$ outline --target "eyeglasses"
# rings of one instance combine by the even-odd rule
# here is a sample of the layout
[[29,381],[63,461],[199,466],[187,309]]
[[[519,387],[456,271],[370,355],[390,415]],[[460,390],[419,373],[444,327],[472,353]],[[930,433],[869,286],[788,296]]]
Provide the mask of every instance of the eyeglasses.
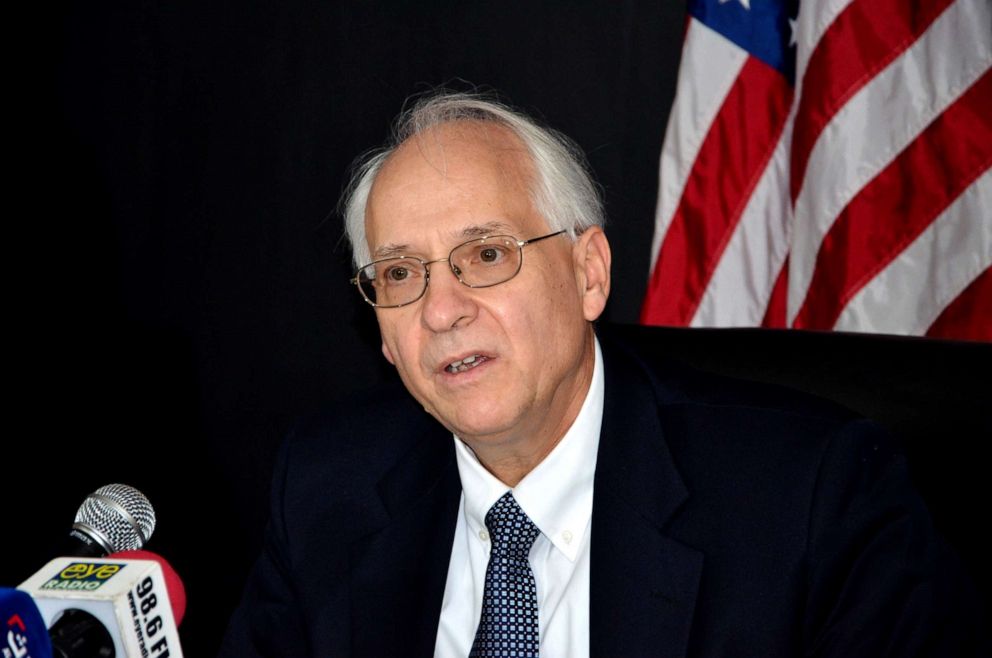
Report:
[[407,256],[392,257],[374,261],[360,268],[350,282],[356,285],[365,300],[371,305],[378,308],[393,308],[410,304],[418,300],[425,294],[430,278],[430,264],[446,262],[459,282],[470,288],[482,288],[495,286],[511,279],[520,271],[523,260],[523,247],[567,232],[563,230],[523,241],[507,235],[486,236],[465,242],[453,248],[447,257],[429,261]]

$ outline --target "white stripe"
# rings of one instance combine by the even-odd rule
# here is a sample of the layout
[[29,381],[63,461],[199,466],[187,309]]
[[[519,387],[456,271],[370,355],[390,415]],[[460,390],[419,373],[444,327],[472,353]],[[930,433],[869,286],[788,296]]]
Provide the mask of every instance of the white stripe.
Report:
[[796,91],[798,92],[810,58],[815,46],[821,39],[829,27],[844,10],[851,4],[854,0],[825,0],[818,2],[800,2],[796,23],[797,56],[796,67]]
[[834,326],[836,330],[923,335],[943,310],[978,276],[992,264],[992,169],[989,169],[944,210],[922,234],[850,301]]
[[708,284],[689,326],[759,326],[763,319],[774,284],[788,253],[791,217],[787,176],[792,129],[792,122],[790,118],[770,160],[755,188]]
[[917,42],[863,88],[837,113],[819,136],[810,156],[805,179],[795,205],[795,225],[789,275],[787,318],[792,323],[807,293],[820,243],[838,215],[866,184],[882,170],[930,123],[988,69],[992,60],[992,35],[988,32],[992,19],[992,4],[987,0],[958,0],[937,19]]
[[653,272],[663,238],[679,205],[689,174],[712,123],[748,57],[747,52],[694,18],[689,23],[683,50],[675,98],[669,120],[660,160],[658,204],[656,214],[656,222],[651,254],[651,268]]

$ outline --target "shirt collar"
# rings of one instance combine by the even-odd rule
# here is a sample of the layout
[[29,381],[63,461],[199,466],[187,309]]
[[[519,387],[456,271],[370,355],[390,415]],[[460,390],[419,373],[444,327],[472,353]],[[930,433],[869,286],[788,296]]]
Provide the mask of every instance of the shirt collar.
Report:
[[[602,357],[598,339],[594,339],[595,362],[589,390],[575,421],[549,455],[529,473],[512,489],[514,497],[522,509],[554,546],[571,561],[575,560],[591,519],[594,477],[604,404],[604,382]],[[473,535],[485,530],[484,518],[490,507],[510,488],[486,470],[471,449],[455,436],[456,458],[464,495],[465,518]]]

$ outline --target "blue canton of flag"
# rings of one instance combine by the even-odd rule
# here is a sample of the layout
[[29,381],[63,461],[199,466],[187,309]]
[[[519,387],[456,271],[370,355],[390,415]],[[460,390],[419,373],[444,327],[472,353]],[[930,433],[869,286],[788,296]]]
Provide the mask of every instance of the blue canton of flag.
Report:
[[798,0],[690,0],[688,4],[689,14],[723,36],[782,73],[787,79],[790,85],[794,85],[795,67],[795,43],[794,30],[795,18],[798,12]]

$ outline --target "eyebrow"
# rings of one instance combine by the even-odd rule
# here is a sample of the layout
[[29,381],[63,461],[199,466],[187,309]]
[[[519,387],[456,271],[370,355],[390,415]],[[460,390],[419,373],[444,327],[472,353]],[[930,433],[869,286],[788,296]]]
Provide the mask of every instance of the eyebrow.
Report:
[[409,245],[401,244],[387,243],[387,244],[379,247],[372,253],[372,257],[377,260],[379,259],[405,255],[410,249]]
[[514,230],[510,225],[499,221],[491,221],[483,224],[470,226],[463,229],[461,233],[462,237],[470,238],[505,233],[512,233]]
[[[454,235],[467,239],[500,234],[513,234],[514,229],[509,224],[498,221],[491,221],[480,224],[476,224],[465,227]],[[413,248],[408,244],[387,243],[375,249],[372,255],[374,259],[379,259],[409,255]]]

